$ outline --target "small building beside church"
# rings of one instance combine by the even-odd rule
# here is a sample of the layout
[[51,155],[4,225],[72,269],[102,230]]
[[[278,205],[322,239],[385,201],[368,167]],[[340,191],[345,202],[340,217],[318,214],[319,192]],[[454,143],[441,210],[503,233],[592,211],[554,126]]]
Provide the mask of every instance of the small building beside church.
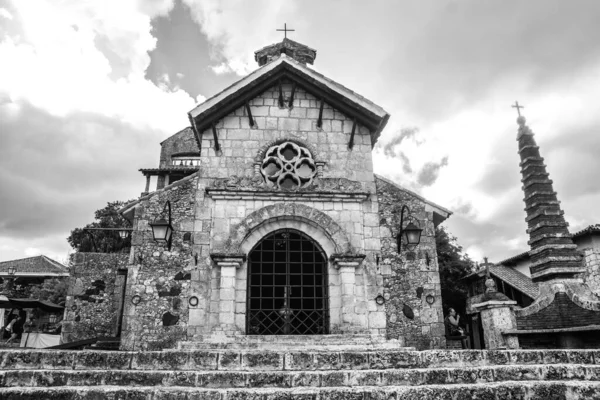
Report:
[[[210,341],[233,342],[247,336],[258,337],[285,335],[309,336],[317,342],[333,335],[377,342],[387,341],[420,349],[445,347],[441,291],[433,229],[451,215],[450,211],[373,172],[372,152],[390,116],[383,108],[311,68],[317,51],[287,38],[254,53],[260,68],[188,112],[190,126],[162,141],[159,167],[139,170],[148,178],[143,196],[120,210],[133,224],[131,252],[127,261],[122,321],[119,325],[122,349],[163,349]],[[153,228],[168,226],[172,233],[165,242],[153,237]],[[421,232],[418,245],[406,242],[407,228]],[[74,321],[76,310],[67,310],[67,321]]]

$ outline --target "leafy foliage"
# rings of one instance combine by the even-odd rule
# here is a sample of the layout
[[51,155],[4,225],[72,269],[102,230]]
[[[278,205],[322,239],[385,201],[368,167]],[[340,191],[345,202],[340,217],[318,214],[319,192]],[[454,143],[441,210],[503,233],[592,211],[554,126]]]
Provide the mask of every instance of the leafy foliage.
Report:
[[81,252],[98,252],[111,253],[128,251],[131,245],[131,238],[121,239],[117,231],[104,231],[94,230],[86,231],[85,228],[111,228],[130,227],[130,223],[117,212],[121,207],[130,202],[117,201],[107,203],[107,206],[95,212],[95,221],[82,228],[75,228],[67,239],[72,248]]
[[46,279],[42,284],[38,285],[32,286],[29,295],[30,298],[47,301],[60,305],[65,303],[68,286],[68,279],[62,278],[63,279],[55,278],[50,279]]
[[435,234],[438,260],[440,275],[443,307],[445,312],[449,308],[454,308],[459,314],[464,315],[468,288],[466,283],[461,279],[474,271],[474,263],[467,254],[462,253],[462,247],[457,244],[457,238],[453,236],[447,231],[445,227],[437,227]]

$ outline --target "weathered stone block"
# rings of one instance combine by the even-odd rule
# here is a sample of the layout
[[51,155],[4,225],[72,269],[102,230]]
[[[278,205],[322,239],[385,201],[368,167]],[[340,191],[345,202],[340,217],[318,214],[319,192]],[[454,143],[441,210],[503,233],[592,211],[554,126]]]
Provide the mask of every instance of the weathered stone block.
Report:
[[252,388],[265,387],[277,387],[282,388],[291,387],[291,379],[290,375],[279,372],[261,372],[259,373],[252,373],[248,374],[248,381],[247,385]]
[[217,370],[218,353],[213,352],[199,351],[194,351],[189,353],[188,368],[194,370]]
[[218,364],[218,370],[234,370],[241,369],[241,360],[240,353],[236,352],[225,351],[219,355]]
[[198,379],[202,386],[209,388],[239,388],[247,386],[247,379],[246,374],[240,372],[222,371],[220,372],[201,373],[198,375]]
[[246,369],[275,370],[282,370],[284,362],[283,358],[283,354],[275,352],[258,352],[256,353],[244,353],[242,357],[242,367]]

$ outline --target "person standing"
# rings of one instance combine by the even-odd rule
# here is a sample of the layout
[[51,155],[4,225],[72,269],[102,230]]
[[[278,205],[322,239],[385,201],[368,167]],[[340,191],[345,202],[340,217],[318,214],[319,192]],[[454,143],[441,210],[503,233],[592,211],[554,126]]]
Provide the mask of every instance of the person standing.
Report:
[[445,322],[448,331],[451,336],[464,336],[464,331],[459,325],[460,317],[453,308],[449,308],[449,315],[446,317]]

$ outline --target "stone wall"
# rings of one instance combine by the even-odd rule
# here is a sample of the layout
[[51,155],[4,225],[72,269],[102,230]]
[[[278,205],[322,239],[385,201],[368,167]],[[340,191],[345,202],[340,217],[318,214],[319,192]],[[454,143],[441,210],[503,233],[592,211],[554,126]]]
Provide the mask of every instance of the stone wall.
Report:
[[[324,104],[322,127],[317,127],[320,102],[316,97],[299,88],[295,90],[293,107],[278,107],[279,92],[277,87],[273,87],[249,102],[256,126],[251,127],[244,106],[215,124],[222,153],[216,154],[214,146],[213,134],[211,130],[204,131],[202,135],[201,164],[201,177],[226,178],[234,176],[252,177],[254,173],[254,164],[256,155],[269,144],[281,139],[289,139],[312,145],[318,151],[312,157],[325,161],[323,175],[332,178],[344,178],[363,183],[366,190],[373,190],[373,170],[371,152],[372,144],[369,130],[358,123],[356,130],[353,149],[349,151],[348,146],[352,129],[353,119],[334,109],[329,104]],[[282,88],[286,106],[292,90],[292,84],[283,84]]]
[[[432,211],[426,211],[426,205],[422,199],[382,179],[376,179],[379,210],[381,241],[380,268],[383,276],[384,294],[386,298],[387,337],[392,339],[405,338],[405,345],[424,349],[445,347],[441,289],[435,242],[435,235]],[[400,224],[400,213],[403,205],[407,205],[423,230],[420,243],[415,249],[404,248],[398,253],[396,238]],[[433,295],[436,299],[431,306],[426,301],[427,295]]]
[[517,311],[517,321],[519,330],[547,329],[555,329],[579,327],[589,325],[600,325],[600,312],[594,310],[586,309],[573,302],[566,293],[557,292],[553,301],[547,306],[541,309],[536,313],[525,315],[521,312]]
[[170,165],[171,156],[180,153],[198,153],[199,149],[192,129],[188,127],[166,139],[166,140],[161,143],[160,167],[166,167]]
[[594,294],[600,296],[600,248],[596,247],[583,250],[584,259],[583,257],[583,263],[586,269],[586,273],[583,274],[584,283],[586,283]]
[[[291,203],[321,212],[333,220],[345,233],[355,253],[367,256],[354,274],[356,302],[351,307],[358,315],[353,323],[377,334],[384,332],[385,326],[382,313],[372,301],[381,289],[382,279],[377,277],[374,256],[380,249],[376,200],[365,199],[369,192],[374,192],[372,168],[370,131],[357,125],[353,150],[348,149],[353,120],[328,105],[324,104],[322,128],[316,127],[321,102],[300,88],[296,88],[293,107],[287,106],[292,87],[289,83],[282,86],[286,107],[278,107],[278,87],[273,87],[249,102],[256,125],[250,127],[245,108],[240,108],[216,124],[221,151],[215,152],[212,131],[205,131],[202,136],[200,181],[196,197],[196,227],[193,248],[200,256],[199,265],[203,266],[192,279],[192,295],[199,297],[199,304],[190,311],[190,325],[189,334],[202,335],[210,333],[219,325],[218,320],[224,306],[219,296],[221,272],[210,258],[210,254],[223,252],[226,241],[253,215],[264,216],[261,234],[280,228],[307,228],[299,224],[299,215],[277,215],[277,220],[267,211],[284,203]],[[310,150],[314,160],[324,163],[320,177],[321,186],[302,191],[300,196],[292,192],[283,197],[269,189],[247,186],[249,180],[258,178],[255,173],[255,164],[260,161],[269,147],[281,140],[291,140]],[[245,262],[236,272],[235,306],[236,314],[234,331],[244,333],[247,271]],[[329,280],[332,312],[332,330],[342,329],[341,317],[336,317],[340,309],[341,289],[338,271],[330,264],[331,276]],[[350,185],[338,184],[323,189],[323,181],[345,178]],[[362,198],[342,199],[348,191],[364,193]],[[320,196],[318,192],[340,192],[339,199],[332,195]],[[221,187],[226,194],[206,193]],[[326,249],[322,239],[316,241]],[[315,194],[307,198],[307,191]],[[334,254],[326,252],[328,258]]]
[[[122,342],[124,349],[172,348],[177,340],[200,340],[209,334],[245,334],[247,267],[244,257],[262,237],[279,229],[296,229],[309,235],[325,252],[329,263],[330,333],[366,333],[387,336],[423,348],[443,346],[443,330],[439,281],[433,235],[432,214],[418,197],[382,184],[384,192],[378,199],[372,167],[370,131],[357,124],[352,150],[348,146],[354,120],[327,105],[323,106],[323,127],[317,127],[320,101],[300,88],[296,88],[293,107],[289,107],[292,85],[283,84],[285,107],[278,106],[278,88],[273,87],[249,102],[255,123],[251,128],[245,108],[240,108],[216,123],[220,150],[216,152],[212,131],[202,132],[200,172],[141,199],[135,211],[133,246],[125,313],[126,334]],[[318,174],[310,186],[297,190],[284,190],[266,186],[256,167],[269,147],[284,141],[292,141],[308,149],[317,165]],[[393,220],[381,224],[382,215],[386,218],[393,214],[392,205],[408,202],[426,229],[418,252],[407,252],[398,257],[394,242],[388,239],[383,250],[380,237],[388,238],[399,221]],[[173,248],[170,252],[152,240],[148,223],[158,215],[167,198],[174,204],[173,218],[176,222]],[[376,295],[384,294],[384,286],[393,298],[387,307],[375,304]],[[415,320],[402,320],[400,301],[414,310]],[[163,316],[168,312],[178,318],[175,326],[163,327]],[[163,143],[163,158],[172,153],[174,144]],[[427,294],[434,294],[437,302],[430,306],[425,301]],[[136,307],[129,302],[135,294],[142,298]],[[416,298],[416,287],[423,287],[422,298]],[[181,240],[184,233],[192,234],[189,243]],[[188,299],[193,296],[198,299],[197,305],[189,305]],[[383,212],[378,205],[382,198],[387,204]],[[186,277],[184,281],[176,281],[177,274]]]
[[63,342],[69,342],[101,336],[114,336],[118,334],[119,315],[122,302],[124,275],[119,275],[119,270],[125,270],[128,262],[129,254],[117,253],[74,253],[70,261],[70,279],[65,308],[65,315],[62,332]]
[[[188,314],[188,296],[192,274],[197,273],[191,245],[191,237],[194,231],[195,201],[196,187],[198,183],[197,175],[193,175],[142,198],[136,206],[132,242],[132,251],[128,274],[128,284],[125,303],[122,342],[122,349],[141,349],[145,350],[171,348],[175,347],[177,340],[184,340],[187,334]],[[169,252],[165,243],[154,241],[149,224],[156,220],[162,212],[167,201],[171,203],[173,228],[172,247]],[[132,302],[133,296],[139,296],[139,301],[137,305]]]

